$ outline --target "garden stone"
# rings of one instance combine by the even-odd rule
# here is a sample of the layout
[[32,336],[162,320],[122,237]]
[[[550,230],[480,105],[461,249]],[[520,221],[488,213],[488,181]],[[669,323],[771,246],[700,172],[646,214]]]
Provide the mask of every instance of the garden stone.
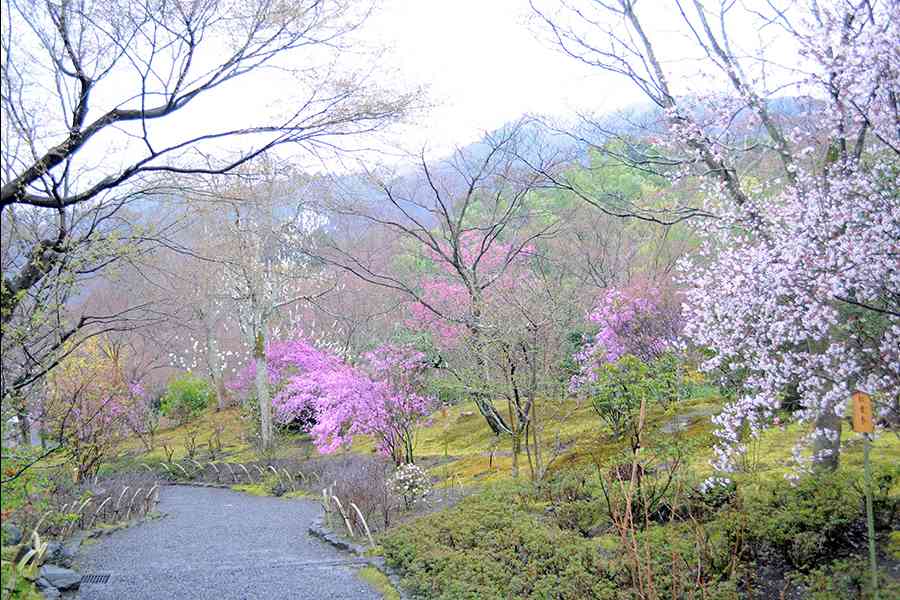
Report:
[[[599,524],[593,526],[586,531],[586,537],[590,538],[594,538],[598,537],[603,534],[608,530],[608,526],[604,524]],[[610,553],[598,547],[598,551],[606,557]]]
[[61,543],[53,541],[48,543],[45,555],[45,561],[62,567],[69,568],[72,566],[74,559],[74,554],[72,550]]
[[22,530],[12,524],[6,523],[2,525],[3,545],[14,546],[18,544],[22,541],[23,535]]
[[44,598],[48,600],[55,600],[61,597],[61,595],[58,589],[49,583],[50,582],[46,579],[42,577],[35,582],[36,586]]
[[678,415],[674,417],[659,428],[662,433],[674,433],[680,431],[686,430],[691,423],[700,418],[712,416],[719,411],[714,408],[701,408]]
[[61,590],[77,589],[80,586],[81,576],[73,570],[51,564],[47,564],[40,568],[40,576],[47,580],[52,586]]

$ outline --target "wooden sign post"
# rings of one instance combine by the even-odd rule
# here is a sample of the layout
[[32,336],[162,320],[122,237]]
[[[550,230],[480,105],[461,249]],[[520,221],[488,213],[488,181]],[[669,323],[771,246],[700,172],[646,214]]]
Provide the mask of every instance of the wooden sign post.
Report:
[[871,435],[874,431],[874,423],[871,399],[868,394],[857,390],[852,394],[853,422],[853,430],[863,434],[864,452],[864,471],[869,553],[873,592],[875,600],[879,599],[877,564],[875,548],[874,515],[872,500],[872,483],[870,457]]
[[856,391],[852,394],[853,414],[853,430],[862,433],[870,433],[874,432],[874,423],[871,399],[869,395],[860,391]]

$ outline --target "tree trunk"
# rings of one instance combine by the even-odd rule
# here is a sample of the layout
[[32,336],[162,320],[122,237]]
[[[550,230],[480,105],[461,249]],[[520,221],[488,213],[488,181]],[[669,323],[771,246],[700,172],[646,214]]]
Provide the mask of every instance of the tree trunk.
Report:
[[517,479],[519,475],[519,455],[521,451],[521,433],[517,431],[512,436],[512,478]]
[[27,407],[22,397],[17,394],[11,396],[15,408],[22,445],[25,447],[32,445],[32,437],[30,420],[28,414]]
[[224,384],[224,378],[222,375],[218,375],[215,380],[216,393],[217,397],[217,411],[221,411],[226,407],[227,397],[227,391]]
[[254,351],[256,367],[256,388],[260,414],[260,440],[261,450],[268,451],[272,449],[274,445],[272,422],[272,410],[267,377],[267,362],[265,354],[265,341],[262,333],[258,331]]
[[414,464],[413,448],[411,435],[404,436],[405,459],[408,464]]
[[31,436],[30,423],[26,412],[17,412],[17,418],[23,447],[31,446]]
[[227,394],[224,384],[224,375],[213,334],[207,323],[206,336],[206,358],[209,375],[215,388],[217,402],[216,411],[220,411],[224,409],[226,404]]
[[816,432],[823,432],[825,435],[816,435],[813,445],[813,466],[815,471],[822,472],[827,472],[836,470],[839,464],[842,421],[833,410],[829,409],[822,412],[815,421]]
[[[489,378],[488,360],[485,355],[485,351],[481,328],[477,324],[481,316],[480,297],[470,291],[472,306],[472,317],[476,324],[469,327],[477,369],[481,376],[483,385],[487,385]],[[473,399],[478,409],[495,435],[498,436],[502,433],[512,434],[511,428],[495,408],[488,393],[480,390],[473,393]]]
[[541,453],[539,433],[538,429],[539,425],[536,418],[536,411],[535,402],[532,402],[531,407],[530,427],[532,432],[533,440],[533,449],[536,479],[539,480],[543,479],[544,472],[543,471],[542,457]]

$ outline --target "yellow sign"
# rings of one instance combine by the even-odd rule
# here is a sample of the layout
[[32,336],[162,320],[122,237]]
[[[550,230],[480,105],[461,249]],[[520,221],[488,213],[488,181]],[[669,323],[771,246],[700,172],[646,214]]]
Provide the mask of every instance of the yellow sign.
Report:
[[852,394],[853,408],[853,415],[852,419],[854,431],[864,433],[872,433],[874,430],[874,425],[871,399],[869,395],[863,392],[857,391]]

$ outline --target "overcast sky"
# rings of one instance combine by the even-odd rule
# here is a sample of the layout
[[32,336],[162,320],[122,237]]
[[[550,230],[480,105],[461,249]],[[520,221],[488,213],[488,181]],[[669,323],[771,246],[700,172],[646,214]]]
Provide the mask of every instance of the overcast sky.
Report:
[[[339,59],[343,66],[369,65],[373,59],[372,49],[382,48],[375,81],[402,92],[422,88],[428,108],[417,113],[410,122],[390,129],[384,140],[345,140],[345,144],[379,148],[375,156],[354,154],[345,168],[352,168],[356,158],[397,164],[392,157],[394,147],[417,154],[424,149],[430,158],[439,158],[526,114],[538,114],[565,120],[580,112],[607,113],[615,109],[648,101],[629,80],[584,64],[560,51],[553,43],[546,28],[537,23],[528,0],[385,0],[359,31],[346,41],[347,55]],[[698,47],[688,38],[684,25],[673,4],[651,0],[641,4],[643,25],[659,45],[660,59],[673,76],[670,84],[681,92],[706,92],[714,82],[696,76]],[[272,72],[263,72],[234,85],[228,93],[239,98],[244,110],[236,113],[210,93],[202,109],[182,116],[185,127],[196,126],[203,118],[215,124],[224,119],[234,121],[264,112],[261,102],[284,107],[291,88],[271,78]],[[758,46],[755,24],[746,22],[746,13],[742,13],[744,20],[730,25],[734,43]],[[295,161],[313,170],[322,168],[317,159],[285,147],[279,151],[294,155]],[[325,159],[325,168],[341,170],[342,158]],[[551,0],[535,0],[544,9],[551,10],[559,4]]]
[[387,0],[383,8],[366,26],[366,37],[389,46],[388,58],[397,71],[395,83],[401,87],[425,86],[434,107],[418,118],[412,126],[403,129],[403,142],[413,150],[426,144],[431,154],[474,141],[485,131],[492,130],[527,113],[540,113],[563,116],[585,109],[604,111],[640,100],[631,87],[622,82],[565,56],[536,34],[537,28],[529,25],[530,9],[527,0]]
[[[409,89],[423,84],[436,106],[403,131],[402,143],[415,151],[426,144],[431,155],[446,153],[447,149],[476,140],[482,134],[530,112],[564,118],[579,112],[603,113],[647,100],[630,81],[581,63],[555,47],[546,28],[538,25],[528,0],[385,0],[382,9],[366,24],[364,36],[377,45],[386,45],[391,49],[384,59],[396,70],[395,85]],[[644,27],[657,44],[661,62],[673,76],[670,85],[684,93],[707,92],[719,83],[697,75],[699,53],[673,3],[649,0],[640,5]],[[749,52],[772,43],[772,29],[760,33],[746,12],[734,11],[735,17],[728,20],[733,47]],[[552,11],[559,3],[536,0],[540,9]],[[746,0],[747,7],[759,0]]]

